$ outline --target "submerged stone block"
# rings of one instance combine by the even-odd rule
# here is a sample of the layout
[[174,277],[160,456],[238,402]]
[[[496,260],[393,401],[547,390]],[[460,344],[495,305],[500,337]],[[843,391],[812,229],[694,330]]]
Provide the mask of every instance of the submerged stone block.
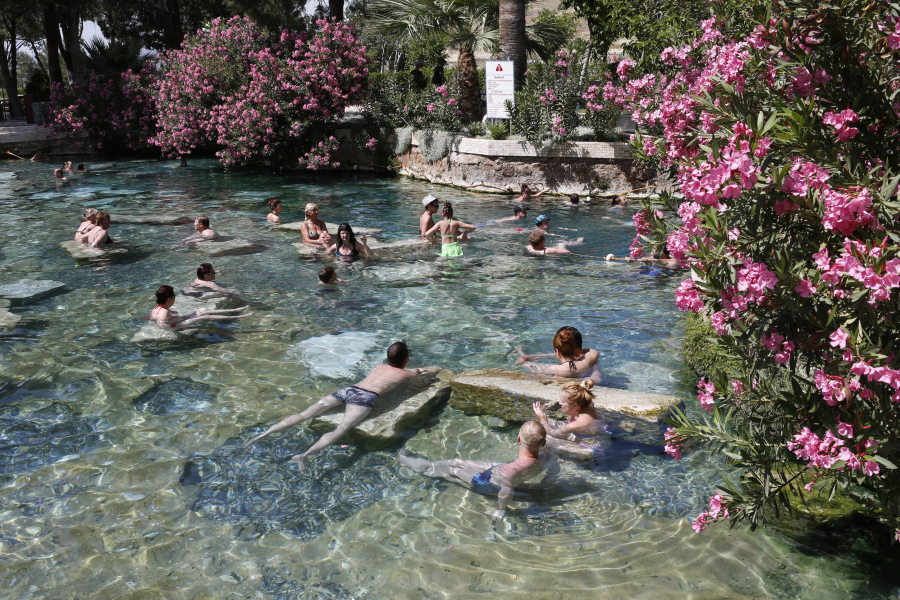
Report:
[[[360,445],[367,449],[376,449],[383,448],[398,440],[406,430],[427,418],[436,405],[449,398],[451,389],[450,382],[454,373],[443,369],[434,380],[425,388],[417,388],[409,382],[405,382],[377,399],[372,410],[364,420],[346,434],[346,438],[352,443]],[[336,429],[344,415],[344,407],[340,406],[324,414],[311,419],[309,427],[320,434]]]
[[[578,380],[542,376],[534,374],[496,369],[482,369],[463,373],[452,381],[453,392],[449,402],[450,406],[468,413],[493,415],[507,420],[521,422],[534,418],[533,403],[539,401],[543,403],[557,401],[564,384]],[[600,416],[610,421],[637,421],[655,425],[681,402],[678,397],[604,387],[594,387],[592,391],[595,397],[594,406]]]
[[42,280],[22,279],[16,282],[3,285],[0,285],[0,297],[9,301],[12,306],[16,306],[32,302],[61,293],[65,290],[66,284],[58,281],[50,280]]
[[[167,341],[174,341],[188,338],[198,331],[192,328],[186,329],[170,330],[162,329],[155,321],[149,320],[131,339],[132,343]],[[177,295],[173,308],[182,317],[202,309],[216,309],[228,298],[221,296],[204,299],[181,295]]]
[[0,308],[0,327],[9,327],[13,326],[18,323],[21,319],[21,317],[9,311],[5,308]]
[[108,244],[100,248],[94,248],[82,243],[72,240],[63,242],[59,245],[75,258],[83,259],[96,258],[111,254],[116,254],[127,253],[128,249],[124,247],[121,243]]
[[193,244],[194,249],[198,250],[208,255],[213,256],[235,255],[255,253],[259,252],[265,249],[264,247],[245,239],[226,236],[220,236],[219,238],[212,240],[195,241]]
[[130,224],[153,225],[167,226],[168,225],[182,225],[193,222],[192,218],[185,216],[163,215],[133,215],[113,214],[111,218],[112,223]]
[[[379,228],[374,228],[358,226],[351,223],[351,227],[354,233],[357,237],[360,235],[371,235],[383,232],[383,230]],[[298,222],[283,223],[278,225],[278,230],[292,231],[300,233],[303,221],[296,221]],[[332,237],[333,239],[336,238],[339,224],[325,222],[325,227]]]

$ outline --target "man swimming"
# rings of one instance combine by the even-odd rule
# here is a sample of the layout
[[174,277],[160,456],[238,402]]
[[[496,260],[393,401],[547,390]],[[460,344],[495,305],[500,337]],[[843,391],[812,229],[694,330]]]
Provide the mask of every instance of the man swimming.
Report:
[[291,457],[298,465],[301,471],[305,470],[305,459],[332,444],[363,420],[373,408],[377,398],[408,379],[416,387],[426,387],[440,369],[439,367],[427,367],[423,369],[408,370],[405,368],[409,361],[409,350],[404,342],[396,342],[389,347],[387,353],[388,364],[381,364],[375,367],[366,378],[354,385],[342,389],[320,400],[301,413],[293,415],[270,427],[267,431],[251,440],[245,445],[246,449],[272,433],[282,431],[343,404],[345,406],[343,419],[335,430],[325,434],[305,452]]
[[538,229],[529,234],[529,244],[526,248],[528,251],[534,254],[544,255],[551,254],[567,254],[571,252],[565,247],[565,243],[560,243],[555,247],[546,248],[546,237],[543,230]]

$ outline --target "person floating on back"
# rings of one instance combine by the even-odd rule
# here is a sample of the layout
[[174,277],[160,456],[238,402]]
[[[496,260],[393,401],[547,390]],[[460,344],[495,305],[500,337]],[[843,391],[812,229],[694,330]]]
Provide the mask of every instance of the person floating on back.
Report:
[[455,257],[462,257],[463,253],[458,240],[461,239],[467,239],[465,233],[460,237],[459,233],[461,229],[471,231],[475,230],[477,226],[464,223],[458,220],[453,218],[453,209],[450,203],[446,202],[442,210],[442,214],[445,220],[438,223],[422,235],[426,238],[439,230],[441,235],[442,248],[439,256],[446,258]]
[[426,387],[440,369],[435,367],[411,370],[405,368],[409,361],[409,350],[404,342],[396,342],[389,347],[387,353],[387,364],[380,364],[373,369],[366,378],[355,385],[349,386],[323,398],[301,413],[290,416],[272,426],[265,432],[253,438],[243,447],[246,449],[272,433],[282,431],[343,404],[345,406],[343,419],[335,430],[325,434],[305,452],[291,457],[299,466],[301,471],[305,470],[305,459],[332,444],[363,420],[373,408],[379,396],[389,391],[402,382],[408,380],[417,387]]
[[509,463],[455,459],[432,462],[423,459],[411,457],[401,451],[398,458],[401,464],[424,476],[443,479],[463,486],[477,493],[498,495],[498,506],[492,517],[499,520],[505,516],[507,507],[516,487],[546,472],[551,475],[556,475],[560,469],[556,455],[545,448],[547,435],[544,426],[536,420],[531,420],[521,426],[517,440],[519,447],[518,458]]
[[170,331],[202,320],[233,320],[245,318],[253,315],[253,313],[247,313],[239,315],[230,315],[228,314],[245,310],[248,306],[232,309],[202,309],[187,315],[179,315],[172,307],[176,299],[176,295],[173,288],[167,285],[162,285],[156,292],[156,306],[151,313],[151,319],[155,321],[159,327]]

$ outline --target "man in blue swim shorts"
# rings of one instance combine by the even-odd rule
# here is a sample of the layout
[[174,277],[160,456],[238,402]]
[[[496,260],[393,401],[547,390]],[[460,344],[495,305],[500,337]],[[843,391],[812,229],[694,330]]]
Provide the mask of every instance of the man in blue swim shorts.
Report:
[[254,438],[245,445],[245,449],[271,434],[291,427],[343,404],[345,408],[344,418],[335,430],[325,434],[304,453],[293,456],[292,460],[296,461],[302,472],[305,468],[305,459],[337,441],[345,433],[364,419],[371,410],[379,396],[389,391],[405,380],[409,380],[418,387],[426,387],[441,368],[433,367],[410,370],[404,369],[409,361],[409,350],[404,342],[396,342],[390,346],[387,352],[387,364],[380,364],[363,380],[356,384],[342,389],[324,398],[301,413],[293,415],[272,426],[264,433]]

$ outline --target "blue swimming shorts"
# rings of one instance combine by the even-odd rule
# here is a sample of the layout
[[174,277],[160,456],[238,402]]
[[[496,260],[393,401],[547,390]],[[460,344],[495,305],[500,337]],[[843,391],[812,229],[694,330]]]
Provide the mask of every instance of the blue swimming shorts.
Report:
[[372,408],[379,394],[359,388],[355,386],[350,386],[337,391],[331,395],[343,403]]

